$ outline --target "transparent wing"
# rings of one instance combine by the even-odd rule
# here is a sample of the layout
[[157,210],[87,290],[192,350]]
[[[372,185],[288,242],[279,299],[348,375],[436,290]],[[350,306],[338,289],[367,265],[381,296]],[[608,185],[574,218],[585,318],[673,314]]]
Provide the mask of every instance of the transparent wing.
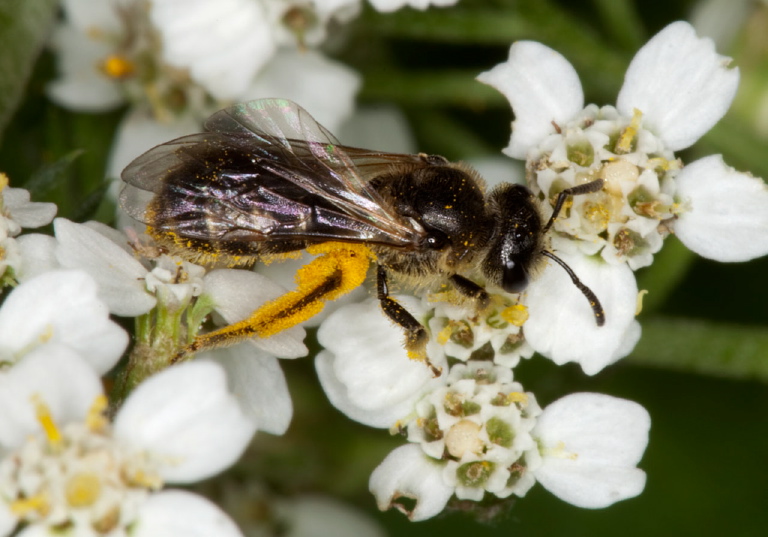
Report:
[[368,241],[408,248],[420,243],[424,231],[419,226],[387,209],[377,192],[369,186],[367,179],[381,173],[397,162],[423,163],[418,156],[379,153],[340,146],[332,135],[295,104],[284,100],[261,100],[234,106],[212,116],[205,125],[210,132],[183,137],[154,148],[139,157],[124,170],[122,178],[128,184],[121,196],[121,204],[131,216],[161,230],[172,231],[184,237],[225,241],[335,240]]

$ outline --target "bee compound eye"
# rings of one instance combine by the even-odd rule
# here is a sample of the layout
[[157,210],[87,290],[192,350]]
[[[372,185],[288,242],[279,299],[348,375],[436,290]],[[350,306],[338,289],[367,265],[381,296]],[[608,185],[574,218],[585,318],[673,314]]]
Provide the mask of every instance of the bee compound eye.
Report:
[[426,238],[425,241],[427,248],[432,249],[438,250],[444,248],[447,243],[447,238],[444,234],[437,232],[432,231]]
[[527,288],[529,281],[528,275],[522,263],[516,261],[510,257],[503,263],[502,280],[501,284],[503,289],[509,293],[519,293],[523,291]]

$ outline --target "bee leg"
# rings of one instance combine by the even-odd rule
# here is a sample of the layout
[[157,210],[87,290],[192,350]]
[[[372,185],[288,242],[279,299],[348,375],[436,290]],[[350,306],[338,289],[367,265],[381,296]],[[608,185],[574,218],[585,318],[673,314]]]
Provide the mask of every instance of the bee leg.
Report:
[[486,290],[474,282],[458,274],[454,274],[449,279],[456,289],[464,296],[474,300],[479,311],[485,310],[490,304],[490,297]]
[[425,360],[435,377],[440,375],[441,369],[430,363],[426,354],[426,345],[428,341],[428,335],[426,329],[400,304],[389,296],[386,271],[383,266],[377,265],[377,297],[385,314],[405,331],[405,348],[410,359]]
[[194,353],[218,347],[235,344],[249,337],[257,336],[266,338],[296,325],[316,315],[323,309],[325,301],[333,300],[359,286],[365,279],[370,262],[370,251],[362,245],[340,245],[336,243],[325,243],[315,248],[307,248],[310,253],[325,253],[300,269],[296,274],[297,289],[266,303],[252,313],[247,319],[197,337],[176,355],[173,361],[179,361]]

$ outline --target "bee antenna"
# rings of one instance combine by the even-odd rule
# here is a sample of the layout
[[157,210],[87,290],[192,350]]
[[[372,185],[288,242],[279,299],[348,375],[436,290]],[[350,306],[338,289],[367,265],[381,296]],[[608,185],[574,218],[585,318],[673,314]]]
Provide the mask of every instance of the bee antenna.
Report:
[[552,215],[543,229],[543,233],[547,232],[553,224],[562,208],[562,207],[568,196],[584,194],[596,192],[602,189],[604,183],[604,179],[598,179],[590,182],[565,189],[559,193],[556,201]]
[[598,326],[603,326],[605,323],[605,312],[599,300],[592,290],[580,281],[579,279],[573,271],[564,261],[548,250],[541,250],[543,255],[553,260],[563,268],[570,277],[573,283],[583,294],[587,298],[592,309]]

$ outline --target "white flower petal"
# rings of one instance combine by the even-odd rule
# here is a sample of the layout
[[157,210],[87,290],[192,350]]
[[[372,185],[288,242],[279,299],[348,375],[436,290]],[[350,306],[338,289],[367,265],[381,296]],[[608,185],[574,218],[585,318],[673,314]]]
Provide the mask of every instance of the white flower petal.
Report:
[[426,10],[429,6],[442,7],[451,6],[456,4],[459,0],[369,0],[370,4],[379,12],[392,12],[400,9],[406,6],[420,10]]
[[526,340],[538,352],[550,358],[559,365],[569,362],[578,362],[586,374],[592,375],[629,353],[639,337],[639,331],[635,321],[637,286],[633,272],[625,265],[613,265],[577,254],[556,253],[568,264],[581,281],[593,291],[603,306],[606,320],[604,326],[598,326],[593,312],[586,298],[573,284],[563,269],[551,262],[531,284],[527,292],[527,304],[529,308],[529,317],[523,328]]
[[348,505],[327,497],[317,496],[302,496],[279,506],[280,518],[286,520],[288,537],[320,537],[324,536],[343,537],[385,537],[385,533],[374,519]]
[[561,54],[537,42],[521,41],[512,44],[508,61],[478,76],[478,80],[494,87],[507,97],[512,106],[515,116],[510,144],[503,152],[514,158],[525,159],[529,150],[543,140],[545,136],[555,132],[554,124],[563,125],[581,111],[584,105],[584,97],[580,81],[574,68]]
[[277,359],[246,344],[240,344],[232,347],[221,349],[198,355],[197,359],[210,359],[222,366],[226,372],[230,391],[239,402],[246,415],[258,424],[259,430],[278,435],[284,434],[290,424],[293,410],[291,398],[284,375]]
[[[455,490],[443,480],[443,464],[426,456],[417,444],[408,444],[393,450],[372,473],[369,482],[369,489],[375,496],[380,510],[386,510],[392,507],[398,508],[413,521],[425,520],[439,514],[443,509]],[[410,512],[397,502],[400,497],[415,499],[417,504]]]
[[277,53],[248,88],[239,96],[240,100],[281,97],[289,99],[299,104],[308,111],[317,121],[331,132],[336,132],[342,124],[353,113],[355,97],[361,85],[360,75],[345,65],[330,59],[316,51],[310,50],[303,51],[291,49],[284,49]]
[[637,495],[643,490],[645,483],[645,473],[636,467],[647,447],[650,417],[645,409],[636,403],[602,394],[588,393],[579,393],[564,397],[545,408],[533,432],[544,449],[542,464],[535,472],[536,478],[544,487],[563,500],[581,507],[600,508]]
[[20,266],[16,274],[17,279],[21,282],[26,281],[39,275],[60,268],[58,261],[55,254],[58,243],[53,236],[34,233],[20,236],[17,240],[22,261]]
[[62,345],[48,344],[29,352],[22,361],[0,375],[0,445],[5,448],[17,446],[30,434],[40,431],[41,426],[36,416],[34,398],[38,398],[47,406],[53,420],[58,426],[74,420],[81,421],[102,391],[101,381],[91,367],[70,349]]
[[125,99],[118,84],[104,75],[98,68],[99,63],[113,51],[107,43],[94,40],[70,24],[63,24],[55,29],[50,43],[58,55],[60,77],[49,84],[47,88],[48,96],[55,102],[64,107],[83,112],[101,112],[117,108]]
[[241,537],[242,534],[233,521],[217,506],[204,497],[182,490],[165,490],[158,493],[151,495],[141,507],[138,514],[138,521],[130,533],[131,537]]
[[[13,513],[7,501],[0,502],[0,535],[4,537],[10,535],[12,531],[16,526],[18,522],[18,516]],[[23,534],[17,534],[18,536]]]
[[273,35],[262,4],[251,0],[222,0],[212,3],[207,0],[154,0],[150,5],[150,19],[162,37],[164,59],[173,66],[189,69],[192,79],[205,87],[217,100],[238,99],[256,74],[274,54],[276,47]]
[[181,483],[192,482],[214,475],[235,462],[240,456],[256,430],[256,424],[245,415],[234,397],[228,392],[225,373],[218,365],[208,361],[195,361],[171,367],[147,379],[134,390],[117,415],[114,424],[114,435],[128,444],[163,458],[162,476],[166,481]]
[[78,353],[100,373],[104,373],[113,367],[124,351],[128,343],[128,334],[110,319],[106,306],[98,299],[96,285],[91,277],[80,271],[55,271],[46,273],[23,283],[10,294],[0,310],[0,352],[17,357],[26,350],[42,343],[58,343],[66,345]]
[[62,5],[68,21],[74,24],[81,32],[86,33],[95,29],[105,32],[117,33],[121,31],[123,23],[120,18],[119,13],[120,3],[125,3],[125,0],[116,0],[100,2],[95,3],[91,0],[62,0]]
[[643,123],[662,138],[669,150],[676,151],[689,147],[708,131],[725,115],[735,95],[739,81],[739,72],[737,68],[729,68],[730,59],[716,53],[713,41],[708,38],[698,38],[692,26],[688,22],[679,21],[669,25],[650,40],[640,49],[632,61],[625,76],[625,81],[617,99],[617,108],[624,116],[632,117],[634,108],[643,112]]
[[[204,276],[204,294],[210,297],[214,303],[216,311],[230,324],[245,320],[261,306],[267,302],[281,296],[286,293],[285,289],[268,278],[260,274],[245,270],[229,269],[217,269]],[[301,326],[294,326],[267,338],[254,337],[248,340],[250,344],[270,354],[283,358],[295,358],[307,355],[308,350],[303,341],[307,333]]]
[[[324,358],[319,358],[316,364],[323,386],[332,402],[342,403],[346,399],[353,406],[361,410],[368,418],[363,423],[390,426],[392,422],[382,424],[381,420],[392,415],[393,409],[410,408],[434,378],[426,363],[409,359],[403,345],[403,331],[393,324],[380,309],[378,301],[372,299],[359,304],[351,304],[338,309],[325,320],[318,331],[318,340],[331,354],[323,353]],[[410,312],[417,312],[418,302],[397,297]]]
[[768,188],[763,180],[735,170],[726,165],[720,155],[713,155],[698,160],[684,167],[676,179],[677,185],[677,199],[691,209],[682,213],[674,223],[674,232],[687,247],[702,256],[722,262],[745,261],[768,254]]
[[136,316],[147,312],[155,306],[156,299],[146,291],[144,281],[147,271],[142,265],[119,246],[87,226],[74,223],[62,218],[57,218],[54,222],[55,233],[60,245],[57,254],[58,261],[65,267],[82,269],[96,280],[99,290],[99,295],[106,303],[112,313],[123,316]]
[[49,224],[53,219],[58,209],[54,203],[34,202],[30,202],[30,194],[26,189],[6,187],[2,192],[4,205],[13,220],[23,228],[36,228]]
[[332,405],[349,418],[360,423],[376,428],[389,428],[413,410],[416,398],[403,400],[395,403],[378,407],[362,407],[354,400],[350,398],[348,389],[336,376],[334,365],[335,356],[330,351],[322,351],[316,356],[315,365],[319,380],[323,389]]

